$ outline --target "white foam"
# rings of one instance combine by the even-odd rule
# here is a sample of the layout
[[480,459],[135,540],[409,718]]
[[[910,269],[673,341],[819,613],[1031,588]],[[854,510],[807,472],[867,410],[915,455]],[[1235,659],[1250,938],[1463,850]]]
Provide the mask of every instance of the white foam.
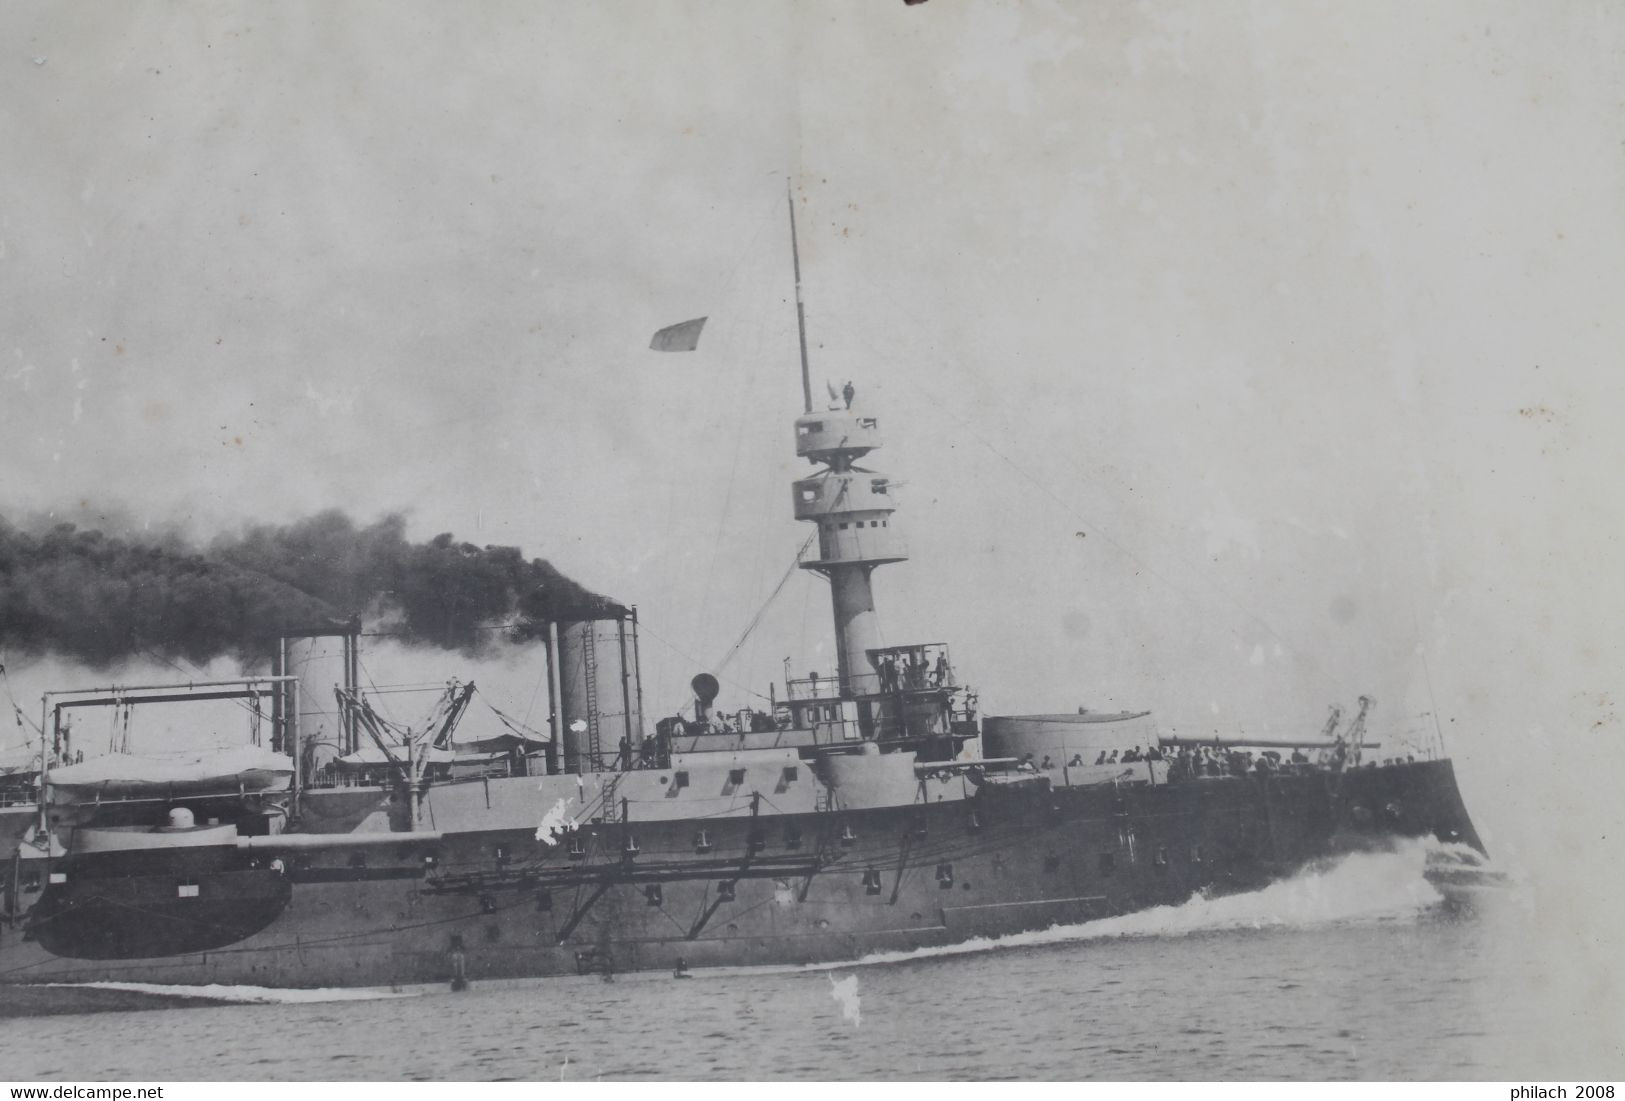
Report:
[[87,988],[126,991],[173,997],[200,998],[224,1002],[266,1004],[356,1001],[418,996],[423,990],[394,990],[378,988],[272,988],[244,985],[182,985],[113,981],[99,981],[75,984],[45,984],[65,988]]
[[853,962],[809,964],[807,970],[827,970],[1029,946],[1126,937],[1165,937],[1238,930],[1312,927],[1326,924],[1411,919],[1444,901],[1444,896],[1423,876],[1429,854],[1446,849],[1434,841],[1402,841],[1392,851],[1355,853],[1311,865],[1295,875],[1252,892],[1210,898],[1197,893],[1182,904],[1161,906],[1115,917],[992,938],[975,938],[957,943],[866,955]]

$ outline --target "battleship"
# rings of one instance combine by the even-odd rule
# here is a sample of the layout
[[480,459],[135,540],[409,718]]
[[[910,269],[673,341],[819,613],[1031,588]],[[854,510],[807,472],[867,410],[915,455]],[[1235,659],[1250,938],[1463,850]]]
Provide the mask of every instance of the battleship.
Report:
[[[607,602],[558,615],[543,630],[551,711],[545,732],[509,722],[498,736],[459,737],[473,685],[445,687],[429,720],[410,728],[388,721],[357,683],[359,624],[329,625],[278,640],[269,673],[187,684],[115,685],[48,693],[41,703],[41,766],[0,786],[0,983],[309,987],[450,984],[567,974],[835,962],[1090,921],[1215,894],[1254,890],[1338,855],[1428,837],[1450,856],[1447,878],[1469,877],[1485,855],[1441,745],[1385,757],[1366,731],[1371,699],[1299,738],[1193,740],[1160,734],[1149,712],[987,715],[945,641],[885,641],[876,608],[876,571],[909,559],[892,481],[869,467],[883,443],[881,424],[848,391],[814,408],[796,254],[803,408],[792,424],[794,453],[813,468],[789,489],[794,517],[813,526],[797,564],[829,582],[836,668],[773,685],[768,706],[719,714],[717,678],[697,670],[683,714],[645,721],[636,609]],[[234,701],[253,714],[254,742],[226,756],[145,760],[125,753],[83,761],[62,751],[64,726],[78,710],[208,701]],[[338,730],[319,739],[300,722],[305,709],[289,649],[311,633],[339,639]],[[692,348],[704,319],[656,333],[656,350]]]

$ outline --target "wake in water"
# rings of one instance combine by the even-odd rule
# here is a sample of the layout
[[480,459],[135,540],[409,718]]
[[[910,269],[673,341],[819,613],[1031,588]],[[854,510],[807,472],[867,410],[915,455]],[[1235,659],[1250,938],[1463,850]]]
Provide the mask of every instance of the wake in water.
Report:
[[1020,947],[1126,937],[1171,937],[1201,933],[1274,928],[1305,928],[1328,924],[1414,919],[1444,903],[1447,897],[1428,880],[1428,869],[1440,860],[1482,860],[1465,846],[1440,843],[1429,838],[1399,841],[1392,850],[1354,853],[1311,864],[1292,876],[1254,892],[1214,897],[1197,894],[1181,904],[1156,907],[1126,915],[993,938],[976,938],[962,942],[907,951],[873,953],[851,962],[810,964],[806,970],[828,970]]
[[[852,960],[792,966],[776,965],[695,969],[693,975],[818,972],[1012,948],[1127,937],[1171,937],[1216,932],[1278,928],[1310,928],[1321,925],[1379,921],[1413,920],[1457,897],[1456,879],[1470,873],[1482,887],[1506,882],[1502,873],[1485,867],[1483,858],[1468,846],[1416,839],[1397,842],[1391,850],[1352,853],[1311,864],[1292,876],[1254,892],[1213,897],[1197,894],[1181,904],[1157,907],[1120,916],[992,938],[981,938],[912,950],[874,953]],[[443,990],[443,983],[396,990],[380,988],[285,989],[242,985],[171,985],[107,981],[81,984],[50,984],[57,987],[102,989],[152,995],[249,1004],[312,1003],[412,997]]]
[[101,989],[175,998],[202,999],[231,1003],[258,1004],[281,1004],[359,1001],[419,996],[427,989],[394,991],[374,988],[272,988],[244,985],[175,985],[113,981],[102,981],[77,984],[42,984],[50,987],[70,989]]

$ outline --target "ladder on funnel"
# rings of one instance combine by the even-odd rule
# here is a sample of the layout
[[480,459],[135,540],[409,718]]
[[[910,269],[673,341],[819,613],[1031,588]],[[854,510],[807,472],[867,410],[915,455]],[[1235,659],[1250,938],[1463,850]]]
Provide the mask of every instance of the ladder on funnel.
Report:
[[595,646],[595,632],[590,624],[585,624],[582,653],[587,708],[588,744],[587,749],[590,769],[596,771],[605,768],[601,755]]

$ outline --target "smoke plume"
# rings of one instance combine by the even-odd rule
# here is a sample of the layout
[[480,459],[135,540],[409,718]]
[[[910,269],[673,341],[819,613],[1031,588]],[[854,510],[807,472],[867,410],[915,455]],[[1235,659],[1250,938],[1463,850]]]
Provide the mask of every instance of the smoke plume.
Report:
[[363,527],[339,511],[329,511],[290,524],[256,526],[198,547],[177,535],[110,535],[65,524],[32,531],[0,520],[0,646],[28,653],[53,652],[99,666],[148,653],[200,663],[230,652],[246,658],[262,656],[278,633],[332,626],[359,615],[408,642],[473,652],[499,642],[539,638],[547,620],[621,614],[624,608],[574,582],[541,559],[526,560],[518,548],[460,543],[447,533],[421,544],[404,538],[405,519],[395,514]]

